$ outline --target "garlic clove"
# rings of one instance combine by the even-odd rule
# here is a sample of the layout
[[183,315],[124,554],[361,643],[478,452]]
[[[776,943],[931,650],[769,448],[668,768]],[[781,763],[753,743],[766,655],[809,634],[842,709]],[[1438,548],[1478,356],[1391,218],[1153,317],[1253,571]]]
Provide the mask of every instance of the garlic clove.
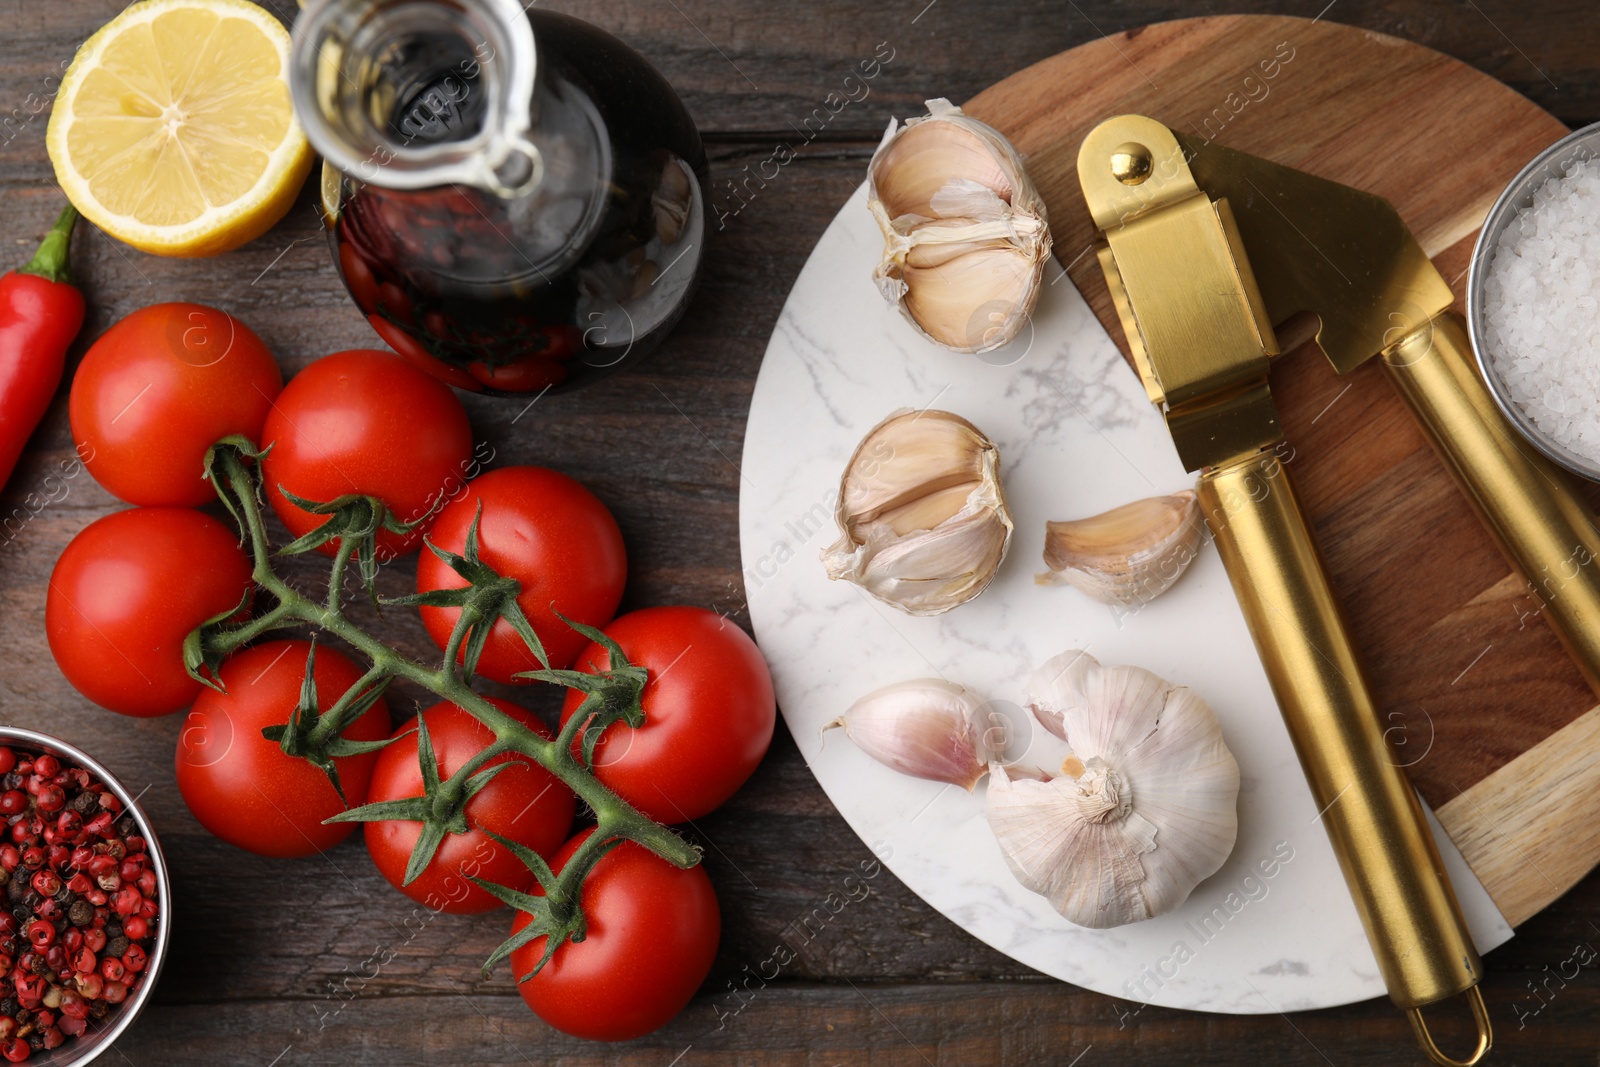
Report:
[[983,189],[990,197],[1009,204],[1014,194],[1014,174],[1021,168],[1010,164],[1014,154],[998,135],[984,136],[990,128],[970,119],[965,122],[910,120],[898,136],[890,135],[870,163],[869,174],[890,219],[932,219],[950,214],[936,209],[933,202],[953,179],[971,182]]
[[926,410],[895,413],[869,432],[854,453],[843,475],[835,515],[842,536],[820,555],[829,579],[852,581],[877,598],[913,615],[937,615],[971,599],[988,586],[1004,557],[1013,529],[1000,482],[998,449],[969,421],[947,412]]
[[1013,339],[1035,306],[1051,244],[1043,201],[1027,176],[1021,158],[1001,134],[941,99],[927,102],[930,114],[900,124],[891,123],[868,169],[869,205],[885,237],[885,251],[873,276],[884,296],[926,337],[955,351],[983,353]]
[[912,505],[933,492],[968,486],[981,479],[986,455],[994,445],[973,424],[958,416],[942,411],[903,410],[890,415],[867,433],[851,456],[841,488],[841,505],[858,523],[872,523],[897,510]]
[[1073,747],[1060,775],[1044,781],[1008,778],[1003,768],[992,766],[988,797],[989,821],[1010,867],[1023,885],[1046,896],[1065,918],[1080,925],[1103,929],[1156,916],[1178,908],[1198,883],[1217,871],[1233,849],[1237,834],[1238,766],[1223,740],[1215,715],[1197,694],[1135,666],[1103,667],[1084,651],[1068,651],[1043,664],[1030,679],[1027,698],[1041,724]]
[[692,176],[685,164],[674,158],[666,161],[661,172],[660,181],[651,199],[656,235],[664,245],[674,245],[684,231],[693,203]]
[[985,242],[926,270],[912,266],[909,255],[901,276],[906,284],[905,305],[925,333],[942,344],[959,350],[986,351],[1013,337],[1032,309],[1031,299],[1044,263],[1002,242]]
[[962,686],[939,679],[922,679],[885,686],[857,700],[842,716],[824,725],[823,730],[842,727],[853,742],[871,757],[902,774],[959,785],[971,792],[995,755],[988,743],[983,704],[976,695]]
[[1039,583],[1064,582],[1105,603],[1136,606],[1154,599],[1172,586],[1197,555],[1205,532],[1197,495],[1190,489],[1173,494],[1136,501],[1086,519],[1047,522],[1044,557],[1049,572],[1038,576]]

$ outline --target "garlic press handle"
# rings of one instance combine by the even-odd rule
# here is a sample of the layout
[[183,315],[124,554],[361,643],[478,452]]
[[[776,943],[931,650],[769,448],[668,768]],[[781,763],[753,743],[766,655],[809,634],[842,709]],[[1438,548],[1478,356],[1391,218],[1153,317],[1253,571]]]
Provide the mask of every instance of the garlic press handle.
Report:
[[1425,429],[1438,454],[1514,566],[1529,583],[1528,617],[1543,615],[1549,621],[1595,692],[1600,695],[1600,535],[1593,512],[1578,494],[1574,478],[1525,441],[1501,414],[1474,364],[1470,342],[1461,318],[1447,311],[1384,352],[1385,369]]
[[[1199,479],[1201,503],[1392,999],[1407,1011],[1474,989],[1483,970],[1413,787],[1391,753],[1356,650],[1347,633],[1320,554],[1298,502],[1289,472],[1269,449],[1211,467]],[[1479,1050],[1470,1063],[1488,1049],[1488,1024],[1483,1016]]]

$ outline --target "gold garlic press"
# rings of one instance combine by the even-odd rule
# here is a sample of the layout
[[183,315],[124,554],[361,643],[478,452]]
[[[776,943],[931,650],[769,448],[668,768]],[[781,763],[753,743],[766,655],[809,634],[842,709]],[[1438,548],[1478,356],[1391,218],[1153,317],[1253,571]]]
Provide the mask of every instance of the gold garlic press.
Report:
[[[1500,414],[1475,369],[1464,325],[1450,310],[1454,295],[1392,206],[1380,197],[1208,142],[1191,140],[1146,117],[1128,114],[1102,122],[1083,140],[1078,159],[1079,180],[1103,243],[1098,254],[1138,373],[1152,402],[1161,408],[1184,466],[1199,473],[1200,500],[1390,994],[1407,1014],[1428,1057],[1446,1067],[1479,1062],[1492,1044],[1491,1027],[1478,984],[1483,970],[1413,787],[1388,749],[1373,698],[1280,452],[1284,439],[1267,378],[1270,361],[1280,351],[1273,329],[1308,312],[1317,317],[1316,343],[1342,375],[1377,354],[1447,466],[1513,564],[1533,582],[1559,572],[1560,585],[1541,584],[1546,615],[1593,687],[1600,688],[1600,568],[1563,568],[1565,560],[1600,558],[1600,533],[1569,477],[1520,439]],[[1464,1061],[1443,1054],[1428,1030],[1421,1008],[1466,993],[1479,1038]]]

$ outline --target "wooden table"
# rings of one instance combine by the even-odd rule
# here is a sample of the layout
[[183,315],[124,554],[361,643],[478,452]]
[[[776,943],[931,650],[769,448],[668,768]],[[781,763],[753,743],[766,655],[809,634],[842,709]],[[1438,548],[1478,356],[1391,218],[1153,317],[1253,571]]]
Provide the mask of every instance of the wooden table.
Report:
[[[172,782],[178,718],[132,721],[89,706],[58,675],[43,639],[44,582],[59,550],[82,525],[121,506],[86,477],[46,484],[46,475],[71,456],[64,389],[0,503],[0,516],[14,514],[30,492],[53,497],[0,546],[0,721],[55,732],[95,752],[136,791],[162,834],[175,882],[173,951],[153,1005],[104,1062],[128,1064],[361,1064],[766,1065],[1365,1064],[1421,1062],[1403,1018],[1384,1001],[1290,1017],[1229,1017],[1144,1008],[1050,981],[976,942],[884,873],[866,898],[831,916],[824,902],[869,853],[832,809],[781,728],[766,763],[733,803],[697,826],[724,909],[723,947],[705,990],[674,1024],[629,1046],[594,1045],[553,1032],[523,1007],[504,971],[485,981],[477,964],[505,934],[507,915],[429,918],[381,881],[356,838],[317,860],[261,860],[211,839],[188,814]],[[746,623],[737,539],[738,460],[749,399],[768,333],[810,248],[857,182],[889,116],[912,114],[926,95],[965,99],[1009,72],[1097,36],[1221,6],[1140,0],[1115,5],[1027,0],[907,0],[869,6],[843,0],[772,6],[733,0],[598,0],[559,4],[613,31],[648,55],[680,90],[707,137],[722,220],[702,291],[674,337],[643,367],[577,395],[544,400],[518,420],[519,403],[466,397],[476,430],[506,462],[551,464],[585,481],[617,513],[633,563],[625,607],[681,602],[713,606]],[[156,300],[189,299],[223,306],[257,329],[290,373],[327,351],[376,343],[334,276],[313,208],[313,182],[290,217],[256,244],[205,264],[145,257],[84,228],[74,255],[91,307],[82,347],[122,315]],[[1583,0],[1336,0],[1323,15],[1429,44],[1503,79],[1574,126],[1600,118],[1600,16]],[[1600,1063],[1600,964],[1591,962],[1600,943],[1600,877],[1592,875],[1487,958],[1486,992],[1498,1029],[1495,1064]],[[0,9],[0,187],[10,208],[0,229],[10,259],[24,259],[61,206],[43,144],[49,92],[79,42],[123,6],[120,0],[4,1]],[[741,204],[726,186],[757,166],[834,92],[854,96],[792,161]],[[383,631],[404,652],[433,651],[419,625],[396,612]],[[782,941],[796,958],[770,983],[748,978]],[[860,61],[893,53],[869,89],[844,81]],[[1227,8],[1316,16],[1322,0],[1298,4],[1253,2]],[[388,593],[410,585],[409,565],[385,571]],[[422,694],[401,690],[393,704],[408,711]]]

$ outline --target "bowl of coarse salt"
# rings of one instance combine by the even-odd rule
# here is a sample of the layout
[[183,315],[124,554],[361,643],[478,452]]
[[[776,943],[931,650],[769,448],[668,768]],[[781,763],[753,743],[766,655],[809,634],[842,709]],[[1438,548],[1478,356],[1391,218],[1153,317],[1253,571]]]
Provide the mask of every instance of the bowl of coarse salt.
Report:
[[1480,370],[1497,405],[1528,441],[1561,466],[1588,479],[1600,481],[1600,127],[1600,122],[1571,133],[1544,150],[1518,174],[1490,209],[1474,249],[1468,293],[1468,324]]

